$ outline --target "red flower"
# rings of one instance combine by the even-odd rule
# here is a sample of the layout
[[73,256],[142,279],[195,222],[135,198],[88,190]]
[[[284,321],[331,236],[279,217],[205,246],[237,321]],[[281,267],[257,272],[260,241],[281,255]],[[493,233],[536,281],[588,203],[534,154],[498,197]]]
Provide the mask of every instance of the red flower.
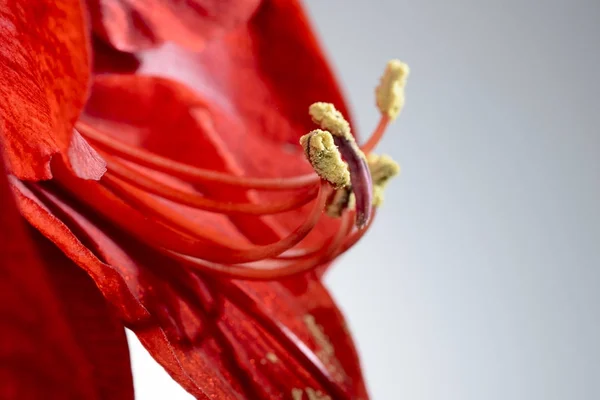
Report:
[[[133,330],[158,362],[186,389],[198,398],[241,399],[367,399],[358,359],[344,320],[319,278],[328,264],[360,239],[365,230],[352,228],[353,217],[361,227],[370,217],[371,175],[378,190],[392,174],[379,167],[391,166],[371,158],[369,167],[351,136],[336,135],[331,123],[313,114],[313,119],[334,134],[333,139],[349,168],[357,206],[356,212],[346,210],[352,189],[345,187],[329,198],[329,185],[320,181],[306,161],[306,155],[321,174],[313,135],[304,138],[305,151],[297,143],[314,126],[305,111],[315,101],[331,101],[347,113],[337,86],[297,2],[286,0],[251,1],[89,0],[86,9],[77,2],[40,0],[34,9],[16,0],[0,0],[0,141],[8,176],[0,172],[1,224],[0,251],[3,274],[0,299],[3,345],[0,356],[10,368],[0,374],[0,398],[133,398],[126,341],[121,324]],[[377,98],[385,115],[373,138],[361,148],[369,154],[396,111],[406,69],[395,65],[395,86],[383,82]],[[8,190],[13,192],[18,210],[37,231],[23,229]],[[140,52],[167,40],[201,51],[197,53],[168,44],[157,50]],[[344,216],[337,220],[320,215],[325,205]],[[85,19],[89,10],[95,34],[104,38],[91,40]]]

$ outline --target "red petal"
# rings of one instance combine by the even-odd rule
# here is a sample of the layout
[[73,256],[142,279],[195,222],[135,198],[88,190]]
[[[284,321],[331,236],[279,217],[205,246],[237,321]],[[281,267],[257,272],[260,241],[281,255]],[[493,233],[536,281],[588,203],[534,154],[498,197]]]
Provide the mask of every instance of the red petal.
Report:
[[[246,295],[232,301],[238,309],[224,307],[222,325],[236,350],[237,358],[258,388],[265,392],[264,398],[272,398],[282,387],[291,394],[293,388],[302,388],[310,399],[307,387],[327,393],[333,398],[343,398],[344,392],[352,394],[346,398],[364,399],[368,397],[361,374],[358,357],[344,319],[321,282],[314,276],[309,274],[303,277],[297,277],[284,282],[245,283],[241,282],[234,284]],[[324,377],[315,371],[316,365],[311,366],[306,360],[302,361],[294,351],[267,323],[267,319],[272,319],[293,333],[293,338],[298,344],[307,346],[310,354],[316,355],[325,372]],[[251,303],[250,299],[258,303],[263,314],[263,318],[249,318],[249,313],[238,311],[245,308],[244,304]],[[226,283],[218,288],[231,302],[235,296],[230,292],[232,284]]]
[[[99,261],[95,263],[109,271],[119,271],[108,278],[95,276],[100,287],[110,286],[128,290],[138,301],[137,305],[123,302],[114,295],[108,298],[124,317],[135,314],[135,307],[142,306],[150,312],[150,317],[127,321],[154,356],[180,384],[193,394],[202,398],[270,399],[280,395],[290,397],[293,389],[320,391],[342,399],[338,393],[349,393],[348,398],[367,398],[355,350],[340,313],[319,281],[313,277],[297,278],[284,283],[233,283],[200,278],[115,229],[85,217],[47,191],[52,209],[61,215],[111,267]],[[65,226],[54,233],[50,224],[37,222],[43,233],[49,236],[72,258],[78,254],[80,243]],[[29,219],[45,220],[55,218],[37,201],[22,208]],[[292,336],[274,328],[273,320],[277,326],[287,327]],[[77,262],[86,269],[90,268],[89,263],[81,258]],[[99,184],[87,181],[88,188]],[[63,224],[55,220],[55,228]],[[315,317],[308,325],[306,319]]]
[[[222,136],[226,136],[225,132],[216,131],[214,126],[217,118],[226,118],[222,111],[210,105],[207,101],[182,85],[166,79],[131,75],[103,75],[96,77],[90,98],[82,119],[118,140],[137,146],[190,165],[240,175],[242,171],[237,161],[223,144]],[[277,240],[281,234],[272,217],[261,218],[240,216],[234,216],[230,219],[250,240],[260,243],[268,243]],[[234,202],[245,202],[256,201],[256,196],[243,190],[212,185],[197,188],[216,199]],[[208,225],[214,222],[215,229],[219,229],[219,219],[207,212],[195,212],[196,219]],[[306,166],[303,159],[301,165]]]
[[[0,202],[2,206],[0,213],[0,263],[2,278],[0,282],[0,320],[2,324],[0,331],[0,399],[58,398],[63,399],[133,399],[133,393],[127,347],[123,330],[106,312],[106,307],[96,291],[87,291],[89,286],[79,286],[81,279],[73,280],[60,272],[69,264],[60,253],[56,258],[45,251],[42,258],[38,258],[35,246],[24,230],[0,164]],[[63,285],[56,285],[60,275],[62,283],[78,284],[71,291]],[[93,318],[93,324],[83,323],[82,317]],[[104,343],[104,347],[95,347]]]
[[67,154],[68,159],[67,162],[71,166],[71,170],[79,177],[84,179],[99,180],[106,171],[106,163],[98,154],[76,130],[74,130],[72,136],[70,145]]
[[[79,1],[61,2],[50,0],[37,0],[34,7],[25,6],[22,2],[14,0],[2,0],[0,4],[0,41],[2,48],[0,55],[0,95],[3,99],[0,105],[0,141],[9,171],[21,179],[47,179],[51,177],[49,162],[53,155],[60,153],[69,164],[68,150],[71,143],[73,125],[86,99],[89,74],[89,55],[87,30]],[[91,169],[102,168],[102,162],[96,158],[82,156],[83,161],[97,165]],[[84,174],[84,178],[95,178]]]
[[[308,106],[317,101],[331,102],[347,116],[348,112],[336,81],[313,34],[299,2],[294,0],[273,0],[264,2],[247,25],[218,40],[213,41],[199,54],[168,46],[144,54],[141,72],[153,75],[160,75],[184,82],[203,98],[210,113],[214,130],[228,152],[246,175],[276,177],[297,175],[311,170],[297,141],[301,136],[315,128],[308,115]],[[288,231],[295,228],[307,213],[305,209],[299,213],[291,214],[277,220]],[[275,195],[260,193],[260,199],[266,202],[273,201]],[[329,224],[330,231],[336,227]]]
[[272,0],[263,3],[248,25],[233,32],[220,40],[212,42],[201,52],[195,53],[169,46],[144,54],[141,72],[153,75],[165,76],[185,83],[199,93],[211,109],[217,130],[244,169],[255,174],[295,174],[299,163],[294,161],[290,166],[279,164],[279,156],[288,159],[291,155],[299,158],[303,155],[297,139],[315,127],[308,115],[308,106],[316,101],[333,102],[344,115],[349,115],[338,85],[326,61],[300,5],[294,0]]
[[100,399],[125,400],[134,398],[133,386],[128,347],[124,328],[122,322],[116,318],[108,307],[106,302],[89,276],[70,260],[54,245],[38,233],[35,237],[37,246],[41,253],[42,258],[48,263],[52,264],[50,279],[56,291],[60,296],[64,314],[68,321],[70,327],[75,334],[75,341],[83,351],[91,366],[96,386]]
[[119,50],[133,52],[156,45],[166,41],[172,41],[184,46],[196,49],[202,48],[207,41],[245,23],[256,9],[261,0],[189,0],[185,1],[171,0],[88,0],[92,16],[94,29],[96,33],[103,37]]
[[[98,287],[126,324],[139,333],[141,341],[147,346],[152,348],[155,357],[183,387],[200,398],[206,398],[205,393],[210,394],[211,398],[235,398],[233,394],[238,392],[234,383],[234,379],[229,373],[227,368],[223,368],[201,348],[196,349],[192,354],[194,361],[189,361],[185,369],[182,364],[181,352],[177,353],[167,338],[166,331],[173,334],[181,329],[180,325],[175,326],[171,311],[167,306],[179,303],[178,297],[164,280],[159,278],[152,271],[137,264],[121,246],[113,241],[105,231],[92,223],[68,204],[41,188],[35,190],[43,190],[48,205],[76,230],[107,264],[103,262],[84,246],[71,230],[56,217],[45,204],[23,185],[18,182],[12,182],[21,212],[30,223],[53,242],[69,257],[90,274]],[[216,353],[215,346],[208,344],[208,352],[212,354]],[[129,237],[126,241],[131,245],[136,245]],[[115,231],[108,231],[112,234],[120,235]],[[194,367],[192,371],[189,363],[193,363]]]

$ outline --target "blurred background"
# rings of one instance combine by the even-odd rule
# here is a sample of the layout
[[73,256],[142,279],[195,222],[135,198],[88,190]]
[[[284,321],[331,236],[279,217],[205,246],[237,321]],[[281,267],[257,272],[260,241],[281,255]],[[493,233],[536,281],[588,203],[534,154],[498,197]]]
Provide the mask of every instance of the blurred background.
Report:
[[[368,236],[333,268],[326,281],[347,317],[361,353],[368,385],[374,400],[532,400],[600,399],[600,76],[600,1],[516,0],[495,1],[467,0],[376,1],[307,0],[306,5],[350,102],[360,132],[364,138],[379,120],[372,92],[388,59],[397,57],[411,65],[406,108],[377,149],[399,161],[404,171],[389,187],[383,209]],[[132,339],[134,375],[138,398],[190,399]]]

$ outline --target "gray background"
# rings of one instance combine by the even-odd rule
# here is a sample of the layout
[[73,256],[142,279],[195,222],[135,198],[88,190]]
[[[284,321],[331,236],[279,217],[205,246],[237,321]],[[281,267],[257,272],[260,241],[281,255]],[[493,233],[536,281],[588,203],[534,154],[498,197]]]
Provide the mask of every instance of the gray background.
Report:
[[[377,123],[378,115],[373,105],[373,89],[387,59],[400,58],[411,65],[406,108],[377,151],[389,153],[403,166],[403,173],[388,189],[387,200],[368,238],[340,261],[326,280],[347,316],[360,349],[372,397],[377,400],[507,400],[600,399],[600,253],[597,247],[600,237],[600,86],[597,67],[600,60],[600,1],[455,1],[311,0],[306,2],[331,60],[346,89],[360,132],[364,135]],[[138,398],[188,399],[136,345],[133,355]]]

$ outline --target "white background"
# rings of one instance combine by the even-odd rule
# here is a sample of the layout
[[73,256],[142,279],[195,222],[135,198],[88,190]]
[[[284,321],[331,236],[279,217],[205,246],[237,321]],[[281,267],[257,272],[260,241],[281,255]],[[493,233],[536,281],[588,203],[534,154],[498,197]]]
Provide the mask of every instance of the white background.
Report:
[[[347,316],[361,352],[372,397],[377,400],[583,400],[600,398],[600,128],[600,1],[485,0],[363,1],[309,0],[307,6],[350,100],[360,131],[364,136],[378,121],[373,102],[373,88],[387,59],[400,58],[412,66],[406,110],[378,149],[399,160],[404,170],[387,194],[387,201],[368,237],[340,261],[326,280]],[[190,399],[132,339],[133,368],[138,399]]]

